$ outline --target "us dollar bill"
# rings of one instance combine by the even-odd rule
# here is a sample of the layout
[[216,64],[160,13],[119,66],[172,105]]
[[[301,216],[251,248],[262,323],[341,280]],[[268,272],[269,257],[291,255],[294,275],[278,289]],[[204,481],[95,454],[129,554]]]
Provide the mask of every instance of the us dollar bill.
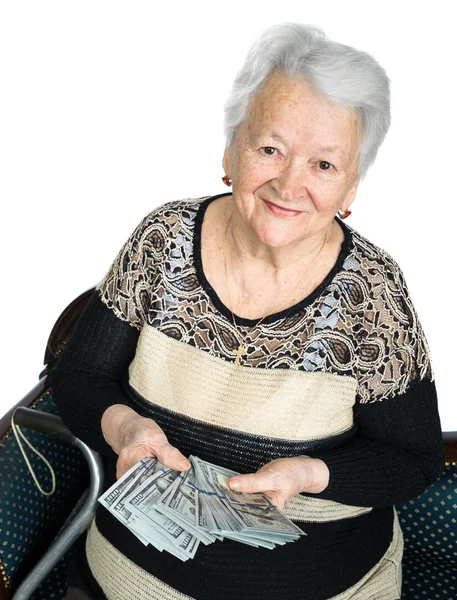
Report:
[[154,472],[158,460],[154,458],[147,458],[141,460],[116,481],[116,483],[112,486],[99,498],[99,502],[109,509],[118,501],[120,497],[124,495],[125,491],[129,489],[137,479],[142,478],[141,482],[146,480],[151,472]]
[[306,534],[283,514],[265,494],[245,494],[232,490],[229,486],[229,479],[239,473],[191,456],[192,468],[182,474],[172,470],[153,458],[145,459],[136,464],[100,497],[99,501],[145,545],[150,544],[160,551],[167,551],[184,561],[194,557],[200,543],[208,544],[226,538],[252,546],[272,549],[279,545],[295,541]]
[[[125,508],[125,499],[136,489],[149,479],[151,475],[157,468],[158,461],[154,458],[147,458],[140,461],[128,471],[108,490],[99,498],[99,502],[104,506],[123,524],[127,525],[128,521],[131,516],[131,512]],[[149,544],[142,532],[133,525],[129,527],[132,532],[145,546]]]
[[167,491],[158,500],[156,504],[156,510],[169,517],[188,531],[192,533],[202,542],[206,544],[210,544],[216,540],[215,536],[211,535],[205,527],[201,525],[202,521],[200,516],[199,491],[196,483],[194,469],[192,468],[185,472],[181,473]]

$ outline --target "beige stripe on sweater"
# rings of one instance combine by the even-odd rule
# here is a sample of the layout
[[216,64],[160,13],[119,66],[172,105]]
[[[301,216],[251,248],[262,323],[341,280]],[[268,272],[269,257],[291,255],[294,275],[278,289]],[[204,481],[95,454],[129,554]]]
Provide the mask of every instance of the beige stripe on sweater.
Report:
[[306,523],[331,522],[349,518],[357,517],[372,511],[371,507],[350,506],[333,501],[310,497],[297,495],[291,501],[286,507],[285,514],[289,519]]
[[289,440],[315,440],[343,433],[353,425],[352,409],[355,402],[357,381],[353,378],[319,372],[315,373],[288,369],[256,369],[235,365],[167,336],[153,327],[146,325],[141,332],[135,357],[130,366],[129,373],[131,386],[146,400],[196,420],[245,433]]

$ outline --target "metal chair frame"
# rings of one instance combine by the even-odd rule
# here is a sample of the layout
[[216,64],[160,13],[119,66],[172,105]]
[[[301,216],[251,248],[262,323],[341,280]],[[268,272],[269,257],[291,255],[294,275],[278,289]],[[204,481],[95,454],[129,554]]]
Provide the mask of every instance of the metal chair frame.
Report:
[[79,448],[87,462],[90,475],[90,487],[83,495],[73,510],[52,544],[18,588],[11,600],[28,600],[38,587],[47,577],[63,555],[67,552],[90,523],[95,513],[97,501],[102,492],[103,482],[103,467],[101,459],[98,453],[92,450],[84,443],[73,435],[64,425],[61,419],[55,415],[32,410],[24,407],[18,407],[14,413],[14,422],[18,425],[23,426],[59,439]]

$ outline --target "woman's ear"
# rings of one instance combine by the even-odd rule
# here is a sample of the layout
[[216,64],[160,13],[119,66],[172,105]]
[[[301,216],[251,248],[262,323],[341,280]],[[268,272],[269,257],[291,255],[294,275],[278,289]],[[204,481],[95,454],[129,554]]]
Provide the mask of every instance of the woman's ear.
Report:
[[232,168],[231,161],[231,152],[229,148],[225,148],[225,149],[222,161],[222,165],[225,173],[228,177],[229,179],[233,178],[231,176],[231,166]]
[[343,202],[341,209],[343,212],[349,209],[349,208],[355,199],[358,188],[359,182],[360,181],[357,177],[348,191]]

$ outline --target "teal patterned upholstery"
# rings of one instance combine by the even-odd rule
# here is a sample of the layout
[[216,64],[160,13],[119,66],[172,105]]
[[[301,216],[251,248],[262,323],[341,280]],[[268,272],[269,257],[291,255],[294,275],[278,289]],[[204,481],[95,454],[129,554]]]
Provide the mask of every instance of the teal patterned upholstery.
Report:
[[44,582],[39,587],[30,600],[64,600],[67,589],[68,556],[69,555],[64,555],[59,562]]
[[457,599],[457,466],[447,466],[439,480],[430,487],[418,498],[396,507],[405,539],[405,549],[403,561],[403,591],[402,598],[409,600]]
[[[41,434],[23,428],[23,432],[32,444],[49,460],[56,474],[56,492],[51,496],[43,496],[36,487],[26,465],[13,434],[10,429],[0,442],[0,471],[2,475],[0,482],[0,561],[4,578],[10,586],[14,589],[47,549],[77,501],[89,484],[87,465],[79,450]],[[64,557],[46,582],[33,595],[33,600],[61,600],[66,594],[66,561]],[[28,456],[43,488],[50,489],[51,481],[48,469],[36,455],[29,451]],[[55,414],[56,410],[49,390],[33,405],[36,410]]]

